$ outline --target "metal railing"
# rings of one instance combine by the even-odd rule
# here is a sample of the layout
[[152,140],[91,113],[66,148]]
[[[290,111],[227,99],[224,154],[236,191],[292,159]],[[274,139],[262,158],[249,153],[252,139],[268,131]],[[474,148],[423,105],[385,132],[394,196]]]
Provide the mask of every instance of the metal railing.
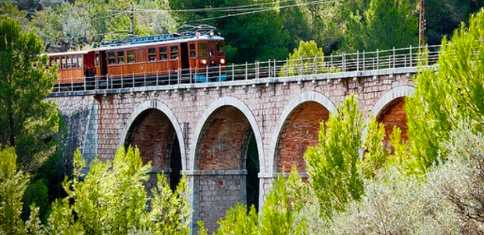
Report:
[[[79,79],[72,78],[70,83],[65,80],[56,84],[53,89],[53,93],[106,89],[132,88],[137,87],[161,86],[181,84],[210,83],[217,83],[231,81],[262,79],[273,78],[281,78],[281,80],[286,77],[347,72],[416,67],[421,64],[431,65],[437,62],[439,54],[440,45],[434,46],[426,46],[425,48],[413,47],[384,50],[380,50],[369,52],[344,53],[322,57],[305,58],[294,60],[272,60],[261,62],[238,64],[223,65],[194,69],[182,69],[165,71],[153,73],[141,73],[125,74],[117,76],[88,77]],[[428,53],[426,57],[422,56],[424,52]]]

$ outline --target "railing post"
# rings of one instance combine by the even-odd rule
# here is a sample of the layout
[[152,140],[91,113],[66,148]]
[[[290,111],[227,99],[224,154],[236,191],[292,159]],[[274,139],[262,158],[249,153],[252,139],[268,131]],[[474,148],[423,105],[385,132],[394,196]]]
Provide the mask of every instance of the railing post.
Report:
[[83,81],[84,85],[84,91],[86,91],[86,83],[87,77],[85,77]]
[[146,87],[146,70],[144,73],[144,77],[143,86]]
[[412,49],[412,45],[411,44],[409,48],[410,52],[409,54],[410,60],[409,67],[412,67],[413,65]]
[[397,67],[396,66],[396,59],[395,61],[396,54],[395,47],[393,47],[393,57],[392,55],[393,59],[393,68]]
[[377,70],[379,66],[379,49],[377,49],[376,52],[376,64],[374,66],[374,70]]
[[234,67],[234,63],[232,63],[232,81],[236,80],[235,79]]
[[221,69],[222,65],[220,63],[219,66],[218,79],[216,80],[220,81],[221,79]]
[[248,64],[246,61],[245,66],[245,80],[249,79],[248,78]]
[[157,70],[156,75],[156,86],[160,85],[159,84],[159,73]]
[[135,87],[135,80],[134,71],[132,74],[132,87]]
[[277,66],[276,61],[274,58],[274,62],[273,71],[274,77],[277,77],[277,73],[276,75],[277,71],[276,66]]
[[177,76],[178,84],[182,83],[181,82],[181,68],[178,68],[177,71]]
[[74,89],[73,86],[73,81],[72,77],[70,77],[71,85],[71,91],[75,90]]
[[330,56],[330,68],[333,67],[333,57],[331,53]]
[[193,83],[192,82],[192,70],[193,69],[189,68],[189,84]]
[[367,52],[363,51],[363,55],[361,56],[363,56],[362,61],[363,59],[362,65],[363,69],[361,70],[365,71],[366,69],[366,58],[365,53]]
[[209,67],[207,64],[206,69],[206,79],[208,83],[209,81]]
[[124,86],[124,82],[123,75],[121,75],[121,88],[125,87]]
[[356,70],[359,71],[359,51],[357,51],[357,55],[356,66]]
[[172,69],[168,68],[168,84],[171,85],[171,70]]
[[347,71],[346,70],[346,66],[345,53],[342,53],[342,64],[343,72]]
[[271,60],[269,59],[267,63],[268,63],[268,70],[267,68],[268,72],[268,75],[267,75],[270,79],[271,75]]
[[255,71],[255,78],[258,79],[259,77],[259,62],[257,61],[255,65],[256,66]]

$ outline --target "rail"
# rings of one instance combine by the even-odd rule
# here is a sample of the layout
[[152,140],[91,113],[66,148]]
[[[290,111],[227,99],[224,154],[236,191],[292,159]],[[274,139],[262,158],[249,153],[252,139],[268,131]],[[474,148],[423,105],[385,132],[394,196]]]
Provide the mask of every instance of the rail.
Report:
[[[426,64],[431,65],[436,63],[439,55],[440,45],[433,46],[400,48],[387,50],[380,50],[369,52],[343,53],[321,57],[304,58],[295,60],[272,60],[261,62],[238,64],[223,65],[194,69],[182,69],[151,73],[125,74],[118,76],[86,77],[87,78],[71,78],[69,83],[65,81],[54,84],[53,93],[60,93],[78,91],[127,88],[140,87],[174,85],[179,84],[212,83],[218,83],[228,81],[261,79],[272,78],[282,78],[296,76],[311,75],[357,71],[365,71],[398,68],[406,68],[415,67],[421,64]],[[426,57],[422,56],[423,51],[428,52]]]

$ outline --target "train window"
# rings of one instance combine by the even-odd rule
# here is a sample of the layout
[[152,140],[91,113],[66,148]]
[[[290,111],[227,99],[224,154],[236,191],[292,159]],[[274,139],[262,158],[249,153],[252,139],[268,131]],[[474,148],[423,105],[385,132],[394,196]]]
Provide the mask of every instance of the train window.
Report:
[[156,49],[154,48],[148,48],[148,61],[155,61],[156,59]]
[[98,54],[96,54],[95,59],[95,66],[99,66],[100,64],[100,55]]
[[178,46],[174,46],[170,47],[170,59],[177,59],[178,57]]
[[167,48],[165,47],[160,47],[159,50],[159,59],[162,60],[166,60],[167,58]]
[[63,57],[61,59],[61,66],[62,68],[66,68],[66,59],[67,58]]
[[202,58],[206,58],[207,56],[207,44],[206,44],[202,43],[204,44],[199,44],[199,57]]
[[124,53],[125,55],[124,51],[118,51],[117,54],[117,60],[118,64],[124,64],[125,62]]
[[116,64],[116,60],[115,53],[113,52],[108,52],[108,64]]
[[56,59],[56,64],[60,69],[61,65],[61,60],[58,56]]
[[135,63],[135,52],[133,51],[127,51],[127,63]]
[[190,54],[190,58],[196,58],[196,53],[195,44],[190,44],[189,46]]
[[83,56],[79,56],[78,59],[78,64],[77,64],[79,68],[82,68],[83,66]]

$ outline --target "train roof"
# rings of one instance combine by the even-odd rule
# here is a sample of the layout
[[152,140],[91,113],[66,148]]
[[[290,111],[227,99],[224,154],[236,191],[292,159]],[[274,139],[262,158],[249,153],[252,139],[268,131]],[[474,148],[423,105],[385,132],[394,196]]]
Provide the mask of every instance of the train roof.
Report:
[[82,55],[86,54],[91,50],[84,50],[82,51],[75,51],[59,52],[51,53],[47,53],[47,56],[51,57],[52,56],[58,56],[75,55]]
[[92,51],[97,51],[114,50],[130,48],[139,47],[153,46],[165,44],[170,44],[201,40],[218,41],[222,41],[225,39],[223,37],[216,35],[207,35],[209,34],[197,35],[193,34],[187,35],[169,34],[164,35],[160,35],[141,37],[137,37],[131,38],[124,40],[119,40],[100,43],[102,44],[99,47],[86,50],[50,53],[46,54],[49,56],[80,55],[86,54]]
[[120,41],[116,41],[106,42],[102,43],[100,47],[92,49],[95,51],[110,50],[122,49],[136,47],[142,47],[155,45],[166,44],[179,43],[192,41],[203,40],[223,41],[224,39],[223,37],[215,35],[211,36],[212,35],[181,35],[171,34],[169,35],[158,35],[154,36],[138,37]]

